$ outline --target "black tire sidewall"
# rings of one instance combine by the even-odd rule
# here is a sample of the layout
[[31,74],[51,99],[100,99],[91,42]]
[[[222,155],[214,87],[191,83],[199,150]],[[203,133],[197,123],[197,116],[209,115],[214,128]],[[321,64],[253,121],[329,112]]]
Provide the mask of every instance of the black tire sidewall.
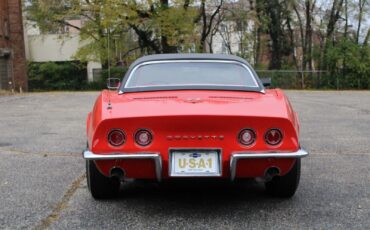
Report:
[[88,187],[92,195],[95,199],[104,199],[111,198],[115,197],[118,193],[119,191],[120,183],[118,179],[117,178],[113,178],[107,177],[100,172],[96,166],[95,162],[90,160],[86,160],[86,167],[87,181]]
[[301,160],[302,159],[298,158],[291,169],[286,175],[282,176],[278,176],[274,177],[271,181],[265,183],[266,189],[269,194],[275,197],[289,198],[293,196],[295,193],[298,187],[300,181],[301,167]]

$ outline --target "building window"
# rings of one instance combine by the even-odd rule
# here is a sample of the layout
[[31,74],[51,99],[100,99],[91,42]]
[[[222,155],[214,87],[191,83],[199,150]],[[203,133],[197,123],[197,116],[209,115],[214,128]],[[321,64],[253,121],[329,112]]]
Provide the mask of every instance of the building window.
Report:
[[9,87],[9,72],[8,63],[9,63],[8,59],[4,57],[0,57],[0,89],[5,90],[7,90]]

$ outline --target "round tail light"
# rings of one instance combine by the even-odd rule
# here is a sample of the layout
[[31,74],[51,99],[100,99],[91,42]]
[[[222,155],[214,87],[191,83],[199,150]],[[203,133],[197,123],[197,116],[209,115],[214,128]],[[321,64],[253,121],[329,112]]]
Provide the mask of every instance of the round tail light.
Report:
[[135,140],[137,144],[141,146],[145,146],[149,145],[152,141],[153,138],[151,132],[145,129],[140,129],[142,130],[138,130],[135,135]]
[[108,135],[108,142],[113,146],[119,146],[125,143],[126,139],[124,132],[118,129],[115,129],[111,131],[110,132]]
[[265,137],[265,142],[270,145],[277,145],[282,142],[283,137],[282,132],[278,129],[270,129],[266,132]]
[[239,142],[243,145],[250,145],[254,143],[256,139],[256,133],[251,129],[242,129],[244,130],[240,131],[238,138]]

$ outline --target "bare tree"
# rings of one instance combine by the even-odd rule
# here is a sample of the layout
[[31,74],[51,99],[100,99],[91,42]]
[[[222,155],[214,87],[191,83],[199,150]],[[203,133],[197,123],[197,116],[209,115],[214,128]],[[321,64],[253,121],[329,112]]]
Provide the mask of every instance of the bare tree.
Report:
[[216,15],[218,15],[222,6],[223,6],[224,1],[223,0],[219,0],[219,1],[212,13],[211,12],[210,17],[207,13],[211,11],[211,7],[209,8],[206,7],[206,0],[201,0],[199,19],[200,21],[201,19],[201,31],[199,47],[198,48],[199,52],[206,52],[205,48],[206,48],[205,44],[206,44],[207,37],[208,37],[213,27],[213,25]]
[[360,32],[363,19],[364,10],[365,8],[365,4],[367,4],[367,0],[358,0],[358,8],[359,12],[358,17],[358,22],[356,34],[356,42],[359,43]]
[[323,48],[321,53],[320,54],[320,69],[325,69],[327,68],[327,64],[325,56],[326,56],[328,48],[330,42],[332,42],[333,35],[335,31],[336,25],[339,19],[341,18],[340,15],[342,11],[343,5],[344,0],[333,0],[330,11],[327,25],[325,35],[323,35]]
[[225,19],[225,11],[223,7],[217,16],[215,20],[215,22],[213,28],[212,28],[208,38],[207,43],[209,48],[209,52],[212,53],[213,53],[213,43],[214,37],[215,37],[218,32],[219,34],[219,29],[221,24]]
[[335,31],[336,24],[341,17],[340,18],[340,14],[342,10],[344,0],[334,0],[330,11],[329,20],[327,25],[326,36],[326,37],[329,41],[332,37],[332,36]]
[[313,32],[312,25],[313,15],[313,11],[315,7],[316,3],[316,0],[312,1],[313,0],[306,0],[305,2],[306,22],[305,44],[304,48],[305,56],[305,64],[307,63],[309,71],[313,69],[312,62],[312,40]]
[[364,41],[363,45],[366,46],[367,46],[370,38],[370,29],[368,29],[366,36],[364,40]]

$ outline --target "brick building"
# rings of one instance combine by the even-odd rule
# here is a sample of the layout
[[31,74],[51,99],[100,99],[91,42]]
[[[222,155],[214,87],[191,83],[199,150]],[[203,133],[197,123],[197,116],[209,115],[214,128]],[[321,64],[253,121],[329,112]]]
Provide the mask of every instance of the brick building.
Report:
[[24,37],[21,4],[21,0],[0,0],[0,89],[14,89],[17,91],[27,91],[28,86],[27,82]]

